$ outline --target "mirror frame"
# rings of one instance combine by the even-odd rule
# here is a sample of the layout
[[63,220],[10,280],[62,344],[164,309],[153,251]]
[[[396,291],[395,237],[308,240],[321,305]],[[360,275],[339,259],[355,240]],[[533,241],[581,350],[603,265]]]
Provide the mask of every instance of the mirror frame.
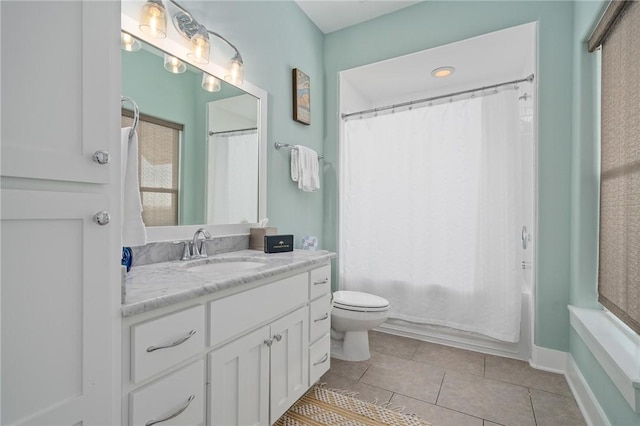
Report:
[[[193,62],[186,57],[189,50],[188,45],[177,32],[173,26],[172,22],[168,22],[167,29],[167,37],[163,39],[157,39],[148,36],[139,30],[138,22],[125,13],[125,4],[130,2],[123,2],[121,17],[121,30],[153,46],[158,49],[174,56],[194,67],[212,75],[228,84],[232,85],[258,99],[259,103],[258,124],[259,129],[258,136],[259,169],[258,174],[258,220],[266,217],[267,193],[267,117],[268,95],[266,91],[245,80],[240,86],[232,84],[217,76],[223,76],[225,72],[224,67],[210,62],[204,65]],[[197,229],[205,228],[214,236],[244,234],[249,234],[249,227],[255,227],[257,223],[240,223],[238,224],[213,224],[146,227],[147,233],[147,239],[149,243],[154,242],[180,240],[190,238]]]

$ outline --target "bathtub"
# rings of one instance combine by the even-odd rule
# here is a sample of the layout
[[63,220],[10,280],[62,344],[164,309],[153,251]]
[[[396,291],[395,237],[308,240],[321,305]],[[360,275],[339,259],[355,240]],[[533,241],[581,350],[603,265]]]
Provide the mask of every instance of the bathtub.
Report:
[[504,342],[475,333],[458,330],[447,327],[412,323],[400,320],[391,319],[379,326],[374,330],[412,338],[419,340],[500,356],[528,361],[531,356],[533,338],[532,334],[533,304],[532,292],[528,289],[522,293],[522,309],[520,339],[517,343]]

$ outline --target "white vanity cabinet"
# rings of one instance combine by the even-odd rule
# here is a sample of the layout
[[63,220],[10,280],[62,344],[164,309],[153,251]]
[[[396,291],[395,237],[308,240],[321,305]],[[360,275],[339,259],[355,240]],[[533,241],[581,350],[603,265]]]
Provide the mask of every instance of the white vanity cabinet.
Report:
[[254,284],[250,284],[200,297],[188,302],[127,318],[123,329],[123,424],[141,425],[160,420],[159,424],[254,425],[271,425],[298,399],[306,392],[329,367],[330,287],[330,265],[314,266]]
[[234,341],[209,354],[209,422],[213,425],[261,425],[274,423],[308,388],[308,308],[304,306],[272,323]]
[[330,323],[332,303],[331,288],[331,269],[330,264],[310,271],[309,295],[310,299],[309,322],[310,326],[309,341],[309,384],[315,383],[330,367]]

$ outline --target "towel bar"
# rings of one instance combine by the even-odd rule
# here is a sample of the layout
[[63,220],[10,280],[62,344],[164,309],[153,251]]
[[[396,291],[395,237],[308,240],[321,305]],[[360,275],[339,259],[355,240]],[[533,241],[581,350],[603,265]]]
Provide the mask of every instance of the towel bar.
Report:
[[[274,145],[277,150],[281,149],[282,148],[295,149],[295,146],[289,144],[276,142],[275,141]],[[323,160],[324,158],[324,156],[319,154],[318,156],[318,160]]]

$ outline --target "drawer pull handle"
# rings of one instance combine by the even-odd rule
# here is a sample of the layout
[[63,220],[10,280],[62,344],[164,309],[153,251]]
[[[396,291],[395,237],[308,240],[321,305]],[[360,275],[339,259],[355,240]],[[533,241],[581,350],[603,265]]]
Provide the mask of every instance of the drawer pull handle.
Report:
[[329,282],[329,278],[326,278],[320,281],[316,281],[315,280],[314,285],[320,285],[325,284]]
[[151,420],[146,423],[145,426],[151,426],[174,418],[178,416],[184,412],[189,406],[195,397],[195,395],[190,395],[188,399],[186,404],[184,406],[174,413],[164,418],[163,418],[156,420]]
[[183,338],[171,343],[167,345],[159,346],[151,346],[146,349],[147,352],[152,352],[160,349],[164,349],[174,347],[179,345],[185,342],[195,334],[196,334],[196,330],[194,329],[188,333],[188,335]]
[[328,353],[325,353],[323,357],[320,361],[314,363],[313,366],[316,366],[322,364],[327,361],[329,357]]
[[329,314],[327,313],[325,313],[325,315],[323,317],[315,319],[314,322],[318,322],[326,320],[329,318]]

